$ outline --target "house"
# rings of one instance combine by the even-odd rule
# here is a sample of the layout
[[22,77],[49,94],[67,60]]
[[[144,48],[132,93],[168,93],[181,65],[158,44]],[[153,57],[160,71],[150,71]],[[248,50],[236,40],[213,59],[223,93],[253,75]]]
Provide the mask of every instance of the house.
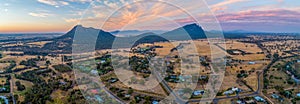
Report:
[[271,97],[275,99],[278,99],[280,97],[276,94],[272,94]]
[[254,99],[258,102],[265,102],[266,100],[259,96],[255,96]]
[[119,80],[116,78],[112,78],[108,80],[108,82],[113,83],[117,82]]
[[0,92],[5,91],[7,90],[5,89],[7,88],[3,87],[1,89],[0,87]]
[[248,62],[249,65],[253,65],[257,63],[250,61],[252,62]]
[[232,87],[232,89],[231,90],[235,92],[241,92],[241,89],[240,89],[236,87]]
[[62,85],[66,85],[68,83],[63,80],[61,80],[58,82]]
[[284,100],[283,98],[276,94],[272,94],[271,97],[280,101],[281,102],[285,101]]
[[232,87],[231,90],[226,91],[222,94],[227,95],[229,95],[234,93],[234,92],[238,93],[242,91],[242,90],[236,87]]
[[240,100],[237,100],[236,103],[239,104],[245,104],[245,102]]
[[128,98],[132,95],[129,94],[126,94],[125,97]]
[[201,75],[199,79],[202,79],[200,80],[205,79],[208,77],[205,75]]
[[159,102],[154,100],[153,102],[152,100],[152,104],[159,104]]
[[169,78],[172,79],[177,79],[177,76],[175,75],[170,75]]
[[295,96],[300,97],[300,93],[299,93]]
[[229,90],[222,93],[225,95],[229,95],[235,93],[231,90]]
[[194,91],[193,94],[193,95],[198,96],[198,95],[202,95],[206,92],[203,90],[196,90],[198,91]]
[[233,54],[238,55],[242,54],[241,53],[240,51],[233,51]]

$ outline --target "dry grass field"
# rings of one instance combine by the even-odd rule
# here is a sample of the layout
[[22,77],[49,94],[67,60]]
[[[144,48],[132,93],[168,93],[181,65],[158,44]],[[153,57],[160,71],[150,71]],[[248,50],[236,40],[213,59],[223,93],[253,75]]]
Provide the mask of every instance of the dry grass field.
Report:
[[243,90],[244,91],[250,90],[248,89],[249,88],[244,85],[241,85],[237,83],[238,78],[234,75],[229,75],[231,76],[224,76],[222,86],[221,84],[220,91],[224,91],[228,89],[233,87],[237,87]]
[[65,79],[70,80],[74,80],[75,78],[75,76],[73,72],[68,72],[66,73],[62,73],[62,77]]
[[258,52],[262,52],[262,50],[255,44],[249,43],[245,43],[239,42],[236,40],[228,40],[230,41],[226,41],[226,46],[223,44],[218,44],[222,47],[228,50],[229,49],[238,49],[244,51],[248,53],[252,53],[253,54],[239,55],[231,55],[226,52],[226,55],[230,56],[234,59],[241,60],[262,60],[266,58],[267,57],[263,54],[255,54]]
[[232,67],[230,66],[226,66],[227,71],[232,74],[237,74],[235,73],[242,70],[249,71],[250,71],[254,69],[255,70],[261,70],[266,64],[270,62],[271,61],[266,61],[263,63],[249,64],[245,63],[239,64],[236,65],[238,66],[232,65]]
[[230,56],[234,58],[233,59],[247,60],[261,60],[266,59],[266,55],[262,54],[250,54],[248,55],[243,55],[245,56],[239,55],[232,55]]
[[62,64],[62,57],[51,57],[47,56],[44,58],[47,58],[50,62],[50,63],[54,65],[57,64]]
[[1,59],[1,61],[9,61],[14,60],[17,64],[21,62],[23,60],[27,60],[31,58],[36,58],[37,56],[26,55],[22,56],[13,56],[7,55],[7,56]]
[[18,65],[14,68],[13,67],[13,71],[15,69],[22,69],[27,67],[24,65]]
[[42,47],[46,44],[51,42],[53,41],[42,41],[38,42],[34,42],[28,43],[26,44],[29,45],[31,47]]
[[0,71],[5,71],[5,67],[6,69],[9,65],[10,67],[10,63],[0,63]]
[[163,48],[158,48],[155,50],[155,54],[156,52],[158,56],[165,56],[171,53],[171,49],[175,48],[177,46],[172,44],[173,43],[167,42],[160,42],[158,43],[154,43],[154,45],[161,46],[163,46]]
[[256,91],[258,87],[257,76],[254,72],[253,75],[251,75],[244,79],[246,81],[247,85],[248,85],[255,91]]
[[220,104],[232,104],[231,99],[224,99],[226,100],[222,100],[218,101],[223,103]]
[[245,43],[239,42],[235,40],[228,40],[230,41],[226,41],[226,48],[229,49],[239,49],[247,52],[254,53],[258,52],[262,52],[262,50],[255,44],[249,43]]
[[155,52],[158,53],[159,56],[165,56],[169,54],[170,54],[170,50],[174,48],[180,44],[181,43],[191,43],[190,45],[186,45],[185,50],[184,48],[185,52],[192,52],[190,53],[185,53],[188,54],[195,54],[195,52],[198,52],[198,55],[204,56],[208,56],[211,55],[212,51],[211,53],[211,47],[208,41],[206,40],[196,40],[194,41],[185,41],[169,42],[160,42],[153,44],[159,46],[163,46],[163,48],[157,48]]

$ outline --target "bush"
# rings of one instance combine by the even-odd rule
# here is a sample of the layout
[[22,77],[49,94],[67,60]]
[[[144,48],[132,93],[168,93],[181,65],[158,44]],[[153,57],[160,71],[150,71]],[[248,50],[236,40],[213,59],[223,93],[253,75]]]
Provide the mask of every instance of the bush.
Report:
[[61,65],[55,65],[52,67],[56,68],[54,69],[60,72],[69,72],[73,70],[67,65],[59,64]]

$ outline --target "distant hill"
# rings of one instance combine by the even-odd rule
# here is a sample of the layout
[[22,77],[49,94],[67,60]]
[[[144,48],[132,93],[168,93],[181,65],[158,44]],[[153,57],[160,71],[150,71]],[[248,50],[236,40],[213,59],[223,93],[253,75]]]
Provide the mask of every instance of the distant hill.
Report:
[[110,33],[115,36],[120,37],[129,37],[136,36],[142,34],[151,32],[156,34],[160,34],[165,32],[167,31],[157,30],[119,30],[115,31],[111,31]]

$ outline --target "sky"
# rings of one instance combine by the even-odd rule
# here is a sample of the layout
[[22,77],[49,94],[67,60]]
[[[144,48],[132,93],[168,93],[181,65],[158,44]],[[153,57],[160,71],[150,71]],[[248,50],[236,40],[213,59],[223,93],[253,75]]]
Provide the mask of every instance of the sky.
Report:
[[205,30],[220,30],[229,31],[240,30],[256,32],[300,32],[300,0],[151,0],[71,0],[0,0],[0,33],[11,33],[46,32],[66,32],[76,25],[81,24],[86,27],[100,28],[107,31],[122,30],[170,30],[183,25],[195,22],[199,23]]

